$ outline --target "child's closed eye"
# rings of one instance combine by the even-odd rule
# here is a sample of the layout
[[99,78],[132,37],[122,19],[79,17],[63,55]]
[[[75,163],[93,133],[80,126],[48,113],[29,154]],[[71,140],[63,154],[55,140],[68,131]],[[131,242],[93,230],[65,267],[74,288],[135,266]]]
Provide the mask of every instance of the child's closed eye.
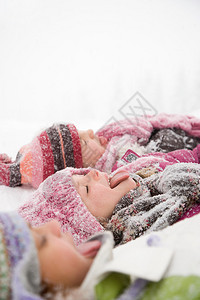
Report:
[[40,246],[39,244],[40,249],[46,246],[47,244],[47,239],[46,235],[42,235],[40,239]]

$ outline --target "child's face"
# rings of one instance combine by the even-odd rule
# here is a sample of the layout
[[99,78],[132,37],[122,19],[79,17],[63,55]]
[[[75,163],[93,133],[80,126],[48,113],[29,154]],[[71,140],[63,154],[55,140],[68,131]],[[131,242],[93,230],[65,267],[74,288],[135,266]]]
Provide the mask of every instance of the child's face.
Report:
[[84,175],[73,175],[72,180],[75,186],[77,191],[81,197],[82,200],[92,215],[96,217],[108,218],[111,216],[114,209],[116,205],[122,197],[132,189],[136,187],[136,182],[129,177],[120,182],[118,185],[113,188],[111,188],[108,175],[107,173],[96,171],[98,170],[91,170],[88,174]]
[[94,134],[93,130],[90,129],[86,131],[79,131],[79,134],[81,142],[82,157],[83,163],[83,167],[89,167],[87,166],[94,167],[96,163],[103,154],[105,151],[105,150],[107,143],[107,139],[103,137],[98,137]]
[[96,255],[101,245],[99,241],[93,241],[80,245],[82,246],[76,247],[72,237],[69,233],[65,234],[61,233],[60,227],[58,221],[51,221],[42,226],[35,228],[30,228],[33,235],[38,253],[39,262],[42,281],[54,285],[59,284],[68,287],[75,287],[80,285],[88,271],[93,261],[93,259]]

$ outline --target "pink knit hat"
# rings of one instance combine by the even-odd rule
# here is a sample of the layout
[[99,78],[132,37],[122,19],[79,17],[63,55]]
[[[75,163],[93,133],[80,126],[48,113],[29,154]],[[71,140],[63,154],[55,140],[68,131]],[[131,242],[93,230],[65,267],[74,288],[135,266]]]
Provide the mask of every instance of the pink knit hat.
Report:
[[72,124],[61,124],[56,124],[46,129],[33,139],[31,143],[22,147],[18,153],[16,159],[13,163],[6,154],[0,154],[0,185],[5,185],[13,187],[23,184],[29,184],[36,188],[49,176],[67,167],[83,168],[81,145],[79,134],[77,128]]
[[88,210],[82,201],[72,182],[72,175],[85,175],[91,170],[90,168],[84,169],[66,168],[66,169],[59,171],[46,179],[32,195],[30,201],[27,202],[19,208],[19,213],[33,226],[39,226],[53,218],[60,222],[61,227],[64,232],[69,231],[73,236],[74,240],[77,245],[87,239],[95,233],[104,231],[104,229],[92,214]]

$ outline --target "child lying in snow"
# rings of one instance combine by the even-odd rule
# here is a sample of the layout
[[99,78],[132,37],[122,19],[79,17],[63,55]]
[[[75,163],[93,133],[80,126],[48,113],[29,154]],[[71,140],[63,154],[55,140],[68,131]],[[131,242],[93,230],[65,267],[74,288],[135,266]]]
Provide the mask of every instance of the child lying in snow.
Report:
[[[82,131],[78,131],[73,124],[58,124],[51,127],[42,132],[41,134],[34,138],[31,143],[21,148],[17,155],[16,159],[13,163],[6,154],[0,155],[0,184],[14,187],[23,184],[30,184],[34,187],[37,188],[41,182],[54,173],[67,167],[74,167],[78,168],[85,167],[89,165],[94,166],[95,162],[101,157],[105,150],[107,140],[102,137],[97,137],[92,130]],[[85,141],[87,141],[88,145],[92,151],[93,155],[88,156],[85,150]]]
[[[196,163],[199,163],[200,145],[192,151],[188,150],[177,150],[168,154],[163,153],[163,158],[157,158],[157,153],[153,156],[139,158],[134,162],[120,168],[109,176],[108,174],[90,168],[82,169],[67,168],[47,178],[33,194],[28,202],[19,208],[19,213],[32,224],[37,226],[45,222],[50,219],[57,219],[61,225],[63,230],[71,232],[77,245],[97,232],[101,232],[107,229],[113,232],[116,244],[122,244],[141,235],[146,232],[160,229],[177,221],[194,203],[198,203],[200,186],[199,182],[200,174],[200,166]],[[151,168],[150,177],[143,179],[135,173],[138,166],[139,170],[141,167]],[[156,173],[161,168],[165,168],[168,163],[168,167],[162,172]],[[189,163],[177,163],[179,157],[181,162],[191,162]]]
[[[99,299],[103,300],[120,299],[118,300],[135,299],[134,295],[141,300],[161,299],[160,295],[169,291],[167,284],[170,284],[170,299],[174,296],[181,297],[183,288],[185,299],[199,298],[199,283],[200,279],[199,264],[199,219],[192,218],[189,224],[185,221],[167,229],[154,234],[147,235],[136,241],[117,248],[113,251],[113,239],[110,232],[96,235],[86,242],[76,247],[70,234],[62,234],[59,225],[55,220],[37,228],[33,228],[29,225],[16,213],[4,213],[0,212],[0,242],[1,254],[0,283],[0,299],[15,299],[34,300],[45,299],[94,300]],[[153,298],[149,294],[153,289]],[[185,234],[189,230],[190,234]]]
[[14,187],[23,184],[30,184],[34,187],[37,188],[41,182],[54,173],[67,167],[74,167],[78,168],[87,167],[95,167],[96,169],[110,173],[115,163],[125,153],[128,148],[131,148],[140,155],[149,152],[155,151],[168,152],[174,150],[183,148],[192,149],[200,142],[200,120],[194,117],[177,115],[158,114],[156,117],[139,118],[128,120],[121,120],[105,126],[94,135],[93,130],[82,131],[78,131],[73,124],[57,124],[47,129],[33,139],[31,143],[21,148],[14,162],[11,161],[7,155],[0,155],[0,184]]
[[62,234],[58,222],[52,221],[38,228],[31,228],[20,216],[15,213],[0,213],[0,246],[1,250],[0,285],[0,299],[45,299],[45,295],[50,296],[50,290],[52,294],[50,299],[55,299],[53,293],[63,290],[70,287],[76,287],[81,284],[91,265],[101,245],[101,241],[95,238],[87,243],[81,245],[77,248],[74,244],[71,234]]

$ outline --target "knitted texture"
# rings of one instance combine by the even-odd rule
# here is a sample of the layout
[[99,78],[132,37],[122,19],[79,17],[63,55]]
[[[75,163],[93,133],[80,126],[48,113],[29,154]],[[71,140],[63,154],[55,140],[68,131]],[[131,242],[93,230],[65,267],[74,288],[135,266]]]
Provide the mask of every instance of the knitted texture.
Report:
[[[95,134],[106,137],[109,141],[106,150],[94,167],[99,170],[110,173],[116,161],[120,159],[122,155],[119,155],[121,149],[127,145],[124,154],[129,148],[136,152],[137,152],[135,145],[145,146],[148,152],[157,151],[168,152],[174,150],[184,148],[193,149],[190,145],[196,146],[198,139],[192,142],[193,137],[200,137],[200,119],[190,116],[185,115],[167,114],[162,113],[155,116],[141,117],[116,121],[103,127]],[[182,138],[179,136],[181,142],[177,147],[177,143],[174,143],[169,149],[164,151],[163,140],[164,137],[166,141],[170,139],[176,128],[186,132]],[[156,130],[164,129],[165,128],[171,128],[171,130],[161,132],[157,141],[157,145],[154,143],[150,145],[148,151],[148,143],[150,143],[153,138],[152,134]]]
[[[200,163],[200,145],[197,146],[197,147],[192,150],[182,149],[181,150],[177,150],[167,153],[162,153],[158,152],[146,154],[130,163],[122,167],[125,171],[126,170],[131,173],[140,171],[141,169],[146,168],[152,168],[158,171],[163,171],[166,167],[167,166],[172,165],[178,163]],[[118,167],[122,166],[122,165],[119,160],[118,164]]]
[[134,118],[130,118],[123,120],[119,120],[106,125],[97,131],[97,135],[106,137],[109,141],[110,139],[116,136],[123,136],[124,134],[135,135],[135,141],[139,141],[140,144],[148,140],[151,134],[154,129],[175,128],[179,128],[185,131],[192,136],[200,137],[200,119],[193,116],[161,113],[154,116],[138,117]]
[[99,136],[103,136],[107,138],[107,140],[112,140],[110,139],[116,136],[122,136],[126,134],[128,134],[134,136],[134,138],[135,142],[139,141],[140,144],[143,143],[147,142],[153,129],[153,127],[149,121],[145,118],[142,117],[138,118],[126,119],[113,122],[107,125],[106,125],[97,131],[96,134]]
[[[40,277],[38,264],[36,251],[32,237],[30,234],[30,231],[26,223],[20,216],[15,213],[1,213],[0,216],[0,299],[42,299],[38,296],[37,292],[39,292],[40,286]],[[32,271],[35,275],[31,276]],[[31,270],[29,272],[29,266]]]
[[131,136],[131,135],[126,134],[123,136],[116,136],[111,139],[108,144],[104,153],[95,165],[95,168],[103,172],[111,173],[113,168],[113,167],[117,161],[121,159],[120,155],[122,151],[122,147],[125,153],[127,149],[131,149],[135,151],[135,148],[139,149],[138,145],[135,140],[135,136]]
[[80,196],[77,192],[72,181],[72,175],[82,175],[87,174],[91,169],[81,169],[67,168],[47,178],[40,186],[37,191],[34,192],[29,201],[19,208],[19,213],[34,226],[38,226],[46,222],[51,219],[55,219],[60,222],[61,227],[64,232],[68,231],[72,233],[74,240],[77,245],[89,238],[94,233],[103,231],[103,228],[93,215],[88,210],[82,201]]
[[0,165],[0,184],[14,187],[23,184],[30,184],[34,187],[37,188],[41,182],[51,175],[58,171],[67,167],[71,167],[82,168],[82,159],[80,139],[76,127],[72,124],[57,124],[45,130],[39,135],[29,144],[21,148],[14,163],[10,163],[5,155],[0,157],[1,160]]
[[[90,169],[79,169],[67,168],[47,178],[33,194],[29,200],[19,209],[19,213],[34,226],[40,225],[51,219],[57,219],[61,225],[63,231],[70,231],[74,237],[76,244],[78,244],[82,241],[88,238],[95,233],[104,229],[100,224],[91,214],[87,209],[76,190],[72,182],[72,174],[82,175],[88,173]],[[193,150],[177,150],[168,154],[164,153],[156,153],[139,158],[135,161],[121,168],[121,169],[126,170],[133,176],[140,178],[139,176],[132,174],[135,172],[146,167],[151,167],[161,172],[166,166],[174,164],[178,162],[197,162],[200,152],[200,145]],[[130,197],[131,201],[136,197],[136,190],[133,190]],[[142,179],[140,179],[140,188],[142,185]],[[145,187],[141,190],[145,193]],[[117,206],[121,205],[121,200]]]
[[148,116],[147,119],[150,122],[154,129],[169,128],[179,128],[185,131],[189,134],[196,137],[200,137],[200,119],[196,117],[187,115],[170,114],[162,113],[154,116]]
[[[145,146],[148,152],[157,151],[168,152],[179,148],[185,148],[192,149],[199,140],[193,137],[200,137],[200,119],[191,116],[182,115],[159,114],[155,116],[141,117],[117,121],[104,126],[96,134],[108,138],[108,144],[104,153],[95,166],[96,169],[110,173],[114,164],[129,148],[138,150],[138,146]],[[21,148],[14,162],[11,162],[10,158],[4,154],[0,154],[0,184],[14,187],[23,184],[29,184],[37,188],[41,182],[54,173],[67,167],[74,167],[79,168],[83,167],[80,141],[77,129],[73,124],[57,124],[45,130],[39,135],[29,144]],[[179,136],[180,143],[171,143],[170,148],[165,149],[169,144],[169,139],[172,140],[175,129],[179,129],[183,131]],[[167,133],[161,130],[165,128],[171,128]],[[160,130],[157,136],[153,135],[155,130]],[[124,153],[121,152],[124,148]]]
[[162,129],[154,130],[148,143],[146,146],[146,149],[148,153],[153,152],[167,152],[165,153],[179,149],[189,149],[191,150],[195,148],[200,142],[200,138],[192,136],[188,134],[183,130],[179,128],[175,128],[171,129],[169,128],[166,128]]
[[[145,233],[161,229],[176,222],[192,205],[200,202],[200,165],[193,163],[179,163],[167,167],[164,171],[144,179],[143,181],[149,191],[149,196],[147,192],[138,198],[133,195],[131,190],[126,196],[124,196],[128,203],[127,207],[124,207],[116,212],[114,212],[106,227],[107,230],[111,230],[113,232],[116,244],[122,244],[136,238]],[[132,200],[132,204],[129,204]]]

